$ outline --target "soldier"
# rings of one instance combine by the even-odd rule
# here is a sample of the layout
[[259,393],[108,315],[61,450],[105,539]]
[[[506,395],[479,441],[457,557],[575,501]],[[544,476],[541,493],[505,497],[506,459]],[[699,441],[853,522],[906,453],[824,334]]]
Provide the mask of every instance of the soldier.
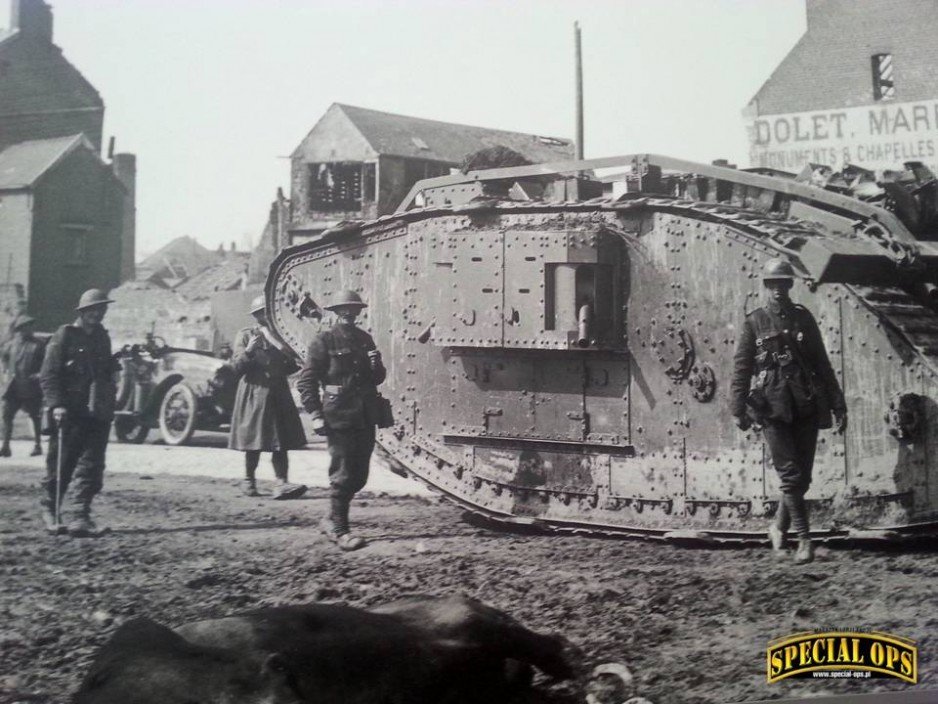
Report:
[[357,317],[366,305],[355,291],[341,291],[326,309],[334,312],[338,318],[337,324],[316,336],[310,344],[306,364],[302,370],[297,385],[304,408],[312,415],[314,431],[326,436],[331,460],[329,469],[330,487],[330,514],[320,522],[321,530],[343,550],[354,550],[365,546],[365,541],[349,532],[349,509],[352,497],[366,485],[370,459],[375,443],[375,428],[379,420],[376,387],[384,381],[386,372],[372,337],[355,325]]
[[843,432],[848,424],[844,397],[829,360],[815,319],[805,307],[793,303],[789,296],[794,277],[793,267],[786,261],[774,258],[765,264],[762,279],[768,299],[765,305],[748,314],[743,323],[734,359],[735,367],[732,385],[733,414],[740,429],[745,430],[752,426],[762,430],[780,480],[781,496],[775,522],[768,529],[770,543],[778,555],[784,551],[787,531],[791,526],[799,538],[794,562],[805,563],[813,561],[813,548],[809,535],[808,512],[804,497],[810,483],[819,428],[830,428],[833,410],[837,432]]
[[[61,326],[51,337],[41,371],[41,385],[52,426],[46,463],[45,496],[42,501],[42,518],[49,532],[59,532],[56,516],[55,498],[63,498],[74,476],[72,520],[67,524],[67,533],[77,537],[96,535],[97,529],[91,518],[91,506],[94,496],[102,489],[106,448],[114,412],[116,389],[114,374],[118,368],[112,357],[110,336],[101,324],[111,301],[101,289],[89,289],[83,293],[77,306],[78,316],[74,323]],[[62,451],[61,486],[57,486],[57,465]],[[63,445],[59,446],[59,427]]]
[[261,451],[272,452],[272,462],[277,482],[273,497],[277,500],[295,499],[303,495],[307,489],[305,485],[288,482],[288,450],[304,448],[306,441],[299,415],[288,386],[287,377],[298,369],[296,362],[272,334],[267,324],[265,299],[260,295],[251,302],[251,312],[257,323],[254,327],[242,329],[237,335],[230,364],[235,373],[240,375],[232,415],[228,448],[245,451],[245,470],[244,491],[247,496],[258,496],[255,476]]
[[4,349],[2,356],[2,363],[9,376],[3,395],[3,441],[0,450],[0,457],[11,457],[10,442],[14,418],[18,410],[24,409],[31,418],[34,432],[34,447],[29,455],[34,456],[41,455],[40,432],[42,405],[42,393],[39,381],[45,347],[43,343],[33,336],[35,320],[27,315],[19,315],[14,322],[13,327],[15,336]]

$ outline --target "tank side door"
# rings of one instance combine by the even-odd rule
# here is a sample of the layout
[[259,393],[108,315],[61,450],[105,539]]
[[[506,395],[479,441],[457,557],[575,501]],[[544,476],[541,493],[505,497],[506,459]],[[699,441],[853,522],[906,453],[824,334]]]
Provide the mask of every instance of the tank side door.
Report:
[[602,444],[626,445],[631,442],[629,407],[629,390],[631,379],[626,330],[629,295],[629,271],[628,254],[621,240],[607,234],[601,240],[597,249],[598,261],[594,278],[594,297],[598,309],[594,311],[592,337],[609,352],[592,352],[584,356],[584,401],[587,424],[587,442]]
[[567,232],[563,230],[526,230],[514,229],[506,231],[504,255],[504,346],[509,348],[546,349],[556,348],[565,349],[568,345],[568,333],[555,331],[546,319],[553,307],[553,302],[548,300],[553,290],[552,279],[553,267],[559,262],[566,262],[568,257]]
[[484,230],[458,230],[447,234],[445,246],[448,255],[438,272],[441,276],[440,284],[444,291],[441,314],[437,321],[438,334],[434,333],[434,343],[453,347],[501,347],[503,338],[503,304],[502,295],[503,267],[503,236],[500,231]]

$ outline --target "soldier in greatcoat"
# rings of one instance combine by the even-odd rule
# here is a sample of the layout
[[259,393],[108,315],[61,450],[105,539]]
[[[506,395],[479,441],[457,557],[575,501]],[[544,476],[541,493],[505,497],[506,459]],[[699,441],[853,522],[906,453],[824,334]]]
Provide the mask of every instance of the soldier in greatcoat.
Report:
[[848,421],[843,394],[828,357],[817,323],[808,309],[791,301],[789,293],[793,285],[794,271],[790,262],[774,258],[765,264],[762,280],[767,296],[766,304],[750,312],[743,322],[734,359],[735,366],[732,387],[732,411],[739,429],[746,430],[754,424],[762,429],[779,479],[782,494],[774,523],[769,526],[769,539],[773,549],[780,553],[785,549],[786,533],[791,526],[799,539],[794,561],[804,564],[813,560],[808,511],[804,496],[810,485],[819,428],[831,428],[832,411],[837,432],[843,432]]
[[289,389],[288,376],[298,370],[298,365],[280,341],[272,334],[267,323],[265,298],[260,296],[252,301],[250,311],[256,322],[254,326],[240,330],[236,337],[230,365],[239,378],[232,415],[228,447],[245,452],[245,468],[244,491],[247,496],[259,496],[256,485],[256,472],[261,452],[270,452],[277,483],[272,498],[280,500],[300,498],[307,490],[306,485],[289,483],[288,478],[289,463],[288,450],[304,448],[306,439],[295,403]]
[[42,454],[40,439],[42,404],[42,392],[39,379],[46,345],[33,335],[35,320],[27,315],[19,315],[13,324],[14,337],[5,347],[2,354],[2,364],[9,376],[2,394],[3,404],[3,440],[0,449],[0,457],[11,457],[10,442],[15,414],[21,409],[27,412],[32,422],[34,433],[34,445],[30,456],[37,456]]
[[315,431],[326,436],[330,455],[330,513],[320,524],[321,530],[343,550],[354,550],[364,546],[364,539],[350,534],[349,509],[354,495],[364,487],[367,481],[370,461],[376,438],[375,428],[379,421],[376,387],[385,380],[386,371],[372,337],[355,325],[357,317],[366,306],[357,293],[342,290],[326,308],[336,314],[338,321],[331,329],[321,332],[312,341],[297,386],[305,410],[311,414]]
[[[46,407],[50,417],[50,437],[46,466],[45,495],[42,501],[42,518],[49,532],[61,532],[55,517],[55,500],[58,495],[60,502],[71,482],[73,491],[71,518],[67,525],[67,532],[74,536],[96,535],[99,531],[91,518],[91,506],[93,499],[103,487],[106,449],[115,408],[116,384],[114,376],[119,367],[112,357],[110,338],[102,322],[111,301],[101,289],[90,289],[81,295],[77,308],[78,316],[73,323],[62,326],[50,337],[41,371],[40,381]],[[61,486],[57,486],[58,452],[62,453]],[[62,432],[62,447],[59,446],[59,427]]]

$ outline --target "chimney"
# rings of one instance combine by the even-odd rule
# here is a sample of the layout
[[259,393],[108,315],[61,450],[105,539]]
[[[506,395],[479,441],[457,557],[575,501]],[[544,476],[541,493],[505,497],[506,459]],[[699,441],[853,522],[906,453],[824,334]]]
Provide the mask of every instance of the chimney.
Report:
[[11,29],[25,35],[41,39],[51,43],[53,34],[53,19],[51,7],[43,0],[11,0]]
[[136,206],[135,202],[136,186],[136,155],[127,153],[118,153],[113,156],[112,168],[117,178],[124,186],[126,193],[124,200],[121,242],[121,267],[120,282],[135,279],[135,234]]

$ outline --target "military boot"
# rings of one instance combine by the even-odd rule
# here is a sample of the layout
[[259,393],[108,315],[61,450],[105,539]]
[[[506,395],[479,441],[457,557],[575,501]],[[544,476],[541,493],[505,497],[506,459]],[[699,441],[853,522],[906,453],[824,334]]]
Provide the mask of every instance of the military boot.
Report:
[[331,497],[330,516],[321,521],[320,526],[327,538],[344,551],[353,551],[364,547],[367,543],[361,538],[350,534],[348,517],[350,500],[337,497]]
[[0,457],[11,457],[12,453],[9,444],[4,443],[0,449]]
[[67,532],[67,526],[62,523],[57,522],[53,506],[44,504],[41,507],[41,517],[46,531],[52,535],[60,535]]
[[274,490],[272,498],[275,500],[287,500],[299,498],[305,494],[307,490],[307,486],[302,484],[294,484],[282,479],[277,485]]
[[69,522],[67,527],[68,533],[71,537],[93,537],[99,535],[99,531],[96,524],[91,518],[90,505],[82,505],[76,509],[75,514]]
[[260,496],[256,484],[256,480],[252,479],[245,479],[242,484],[243,490],[244,495],[250,497],[256,497]]
[[30,451],[30,456],[41,456],[43,453],[41,445],[38,443],[34,445],[34,446],[31,452]]
[[794,562],[797,564],[806,564],[812,562],[814,559],[814,547],[812,541],[808,538],[799,538],[798,545],[794,558]]

